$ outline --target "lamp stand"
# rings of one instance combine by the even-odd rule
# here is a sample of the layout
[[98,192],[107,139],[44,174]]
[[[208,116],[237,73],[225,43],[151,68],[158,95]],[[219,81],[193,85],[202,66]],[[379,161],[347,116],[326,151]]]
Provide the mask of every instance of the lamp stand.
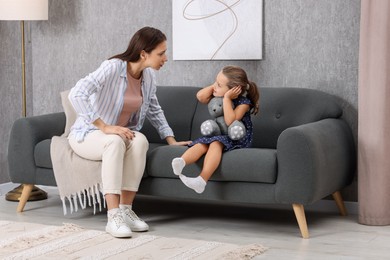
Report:
[[[22,62],[22,116],[25,117],[27,116],[26,109],[26,92],[25,69],[25,48],[24,27],[24,23],[23,19],[20,23],[21,29],[21,42],[22,48],[21,46]],[[30,194],[28,201],[34,201],[47,199],[47,192],[46,192],[35,186],[34,186],[31,193]],[[24,183],[20,185],[6,194],[6,200],[11,201],[19,201],[20,198],[24,187]]]

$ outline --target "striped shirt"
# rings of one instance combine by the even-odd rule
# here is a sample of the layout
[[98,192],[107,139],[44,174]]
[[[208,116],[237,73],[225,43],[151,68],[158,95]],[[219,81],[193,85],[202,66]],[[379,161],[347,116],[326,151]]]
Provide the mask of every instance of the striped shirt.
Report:
[[[76,84],[71,90],[68,97],[78,115],[78,117],[71,129],[70,135],[74,136],[78,142],[82,142],[85,136],[90,132],[99,129],[92,123],[99,118],[109,125],[115,125],[123,108],[124,96],[127,86],[127,62],[119,59],[111,59],[103,62],[98,69],[76,83]],[[169,126],[162,109],[158,102],[156,95],[156,89],[155,74],[152,68],[145,68],[142,73],[141,89],[143,99],[141,107],[137,113],[138,123],[130,129],[139,131],[142,127],[146,117],[156,129],[162,139],[174,135],[172,130]]]

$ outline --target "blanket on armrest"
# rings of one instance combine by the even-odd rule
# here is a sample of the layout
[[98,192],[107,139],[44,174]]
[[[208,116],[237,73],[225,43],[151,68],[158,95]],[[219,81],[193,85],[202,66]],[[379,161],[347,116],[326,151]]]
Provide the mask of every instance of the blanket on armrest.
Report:
[[85,159],[74,153],[66,137],[54,136],[51,142],[50,152],[54,173],[58,188],[60,197],[63,204],[64,215],[67,214],[66,200],[69,201],[71,213],[78,210],[78,203],[84,209],[87,205],[87,199],[88,201],[88,206],[94,206],[94,215],[96,212],[97,203],[101,212],[103,202],[103,207],[105,207],[105,202],[102,198],[101,161],[94,161]]

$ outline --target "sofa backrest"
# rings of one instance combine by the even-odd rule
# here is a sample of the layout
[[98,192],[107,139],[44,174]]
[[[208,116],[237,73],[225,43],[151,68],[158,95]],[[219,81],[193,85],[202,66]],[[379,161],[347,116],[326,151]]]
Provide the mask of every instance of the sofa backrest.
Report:
[[[196,94],[200,88],[196,87],[186,87],[164,86],[158,86],[156,94],[160,105],[162,108],[169,124],[174,132],[176,140],[181,141],[185,141],[190,140],[193,116],[198,103],[196,98]],[[155,128],[151,125],[149,121],[146,119],[144,125],[141,131],[146,135],[150,143],[166,143],[165,140],[161,140]]]
[[258,115],[252,117],[254,128],[254,133],[253,147],[272,148],[276,148],[277,141],[279,136],[285,129],[296,126],[321,120],[327,118],[339,118],[342,114],[342,109],[338,104],[334,96],[318,90],[301,88],[260,88],[260,109]]
[[[335,97],[321,91],[312,89],[296,88],[260,88],[260,102],[259,113],[256,115],[252,115],[253,127],[253,140],[252,147],[266,148],[275,149],[279,135],[287,128],[321,120],[327,118],[339,118],[342,114],[342,109],[337,103]],[[210,118],[207,108],[207,105],[199,104],[194,117],[191,139],[194,139],[200,136],[200,126],[202,122]]]
[[[252,147],[268,148],[275,149],[279,135],[287,128],[321,120],[327,118],[339,118],[342,114],[342,109],[338,104],[335,97],[319,90],[300,88],[260,88],[260,107],[258,115],[252,115],[252,119],[254,128],[253,142]],[[211,118],[206,105],[197,102],[196,95],[200,88],[196,87],[173,87],[161,86],[157,88],[157,96],[160,104],[170,125],[173,130],[178,141],[191,140],[201,136],[200,129],[201,122]],[[161,140],[153,126],[146,119],[142,132],[147,135],[149,142],[154,143],[165,143],[165,140]]]

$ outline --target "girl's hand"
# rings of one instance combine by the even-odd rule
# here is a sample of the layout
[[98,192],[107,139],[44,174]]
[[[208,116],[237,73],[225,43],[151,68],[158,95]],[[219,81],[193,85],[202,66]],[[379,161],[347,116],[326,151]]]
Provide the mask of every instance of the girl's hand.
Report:
[[228,90],[224,95],[224,97],[225,97],[231,100],[235,99],[240,95],[241,91],[242,91],[240,86],[235,86],[237,87],[234,87]]

